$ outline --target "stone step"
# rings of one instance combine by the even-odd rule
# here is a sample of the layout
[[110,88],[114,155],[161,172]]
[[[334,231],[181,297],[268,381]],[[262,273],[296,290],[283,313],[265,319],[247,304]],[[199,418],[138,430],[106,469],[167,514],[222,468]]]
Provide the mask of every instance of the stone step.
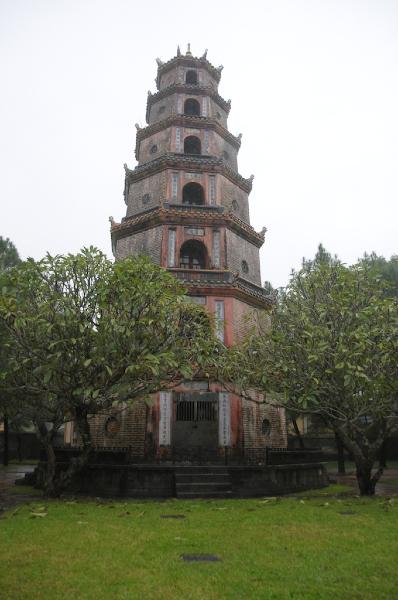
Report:
[[201,475],[210,473],[219,474],[228,474],[228,469],[223,466],[217,466],[192,465],[188,466],[178,466],[174,467],[175,475],[186,474],[196,474]]
[[187,483],[199,481],[200,482],[230,482],[229,473],[220,473],[222,474],[214,473],[205,473],[197,474],[189,473],[177,474],[176,472],[175,478],[176,482]]
[[178,496],[182,492],[195,492],[199,493],[204,492],[216,492],[225,490],[230,492],[231,486],[229,481],[220,483],[218,482],[205,482],[183,483],[176,483],[176,491]]
[[180,492],[177,494],[177,498],[182,499],[198,499],[203,498],[201,499],[214,498],[232,498],[232,490],[225,490],[216,492],[215,491],[207,492]]
[[176,498],[213,498],[231,497],[231,483],[228,470],[224,467],[210,466],[212,467],[194,466],[188,466],[184,467],[179,467],[175,470]]

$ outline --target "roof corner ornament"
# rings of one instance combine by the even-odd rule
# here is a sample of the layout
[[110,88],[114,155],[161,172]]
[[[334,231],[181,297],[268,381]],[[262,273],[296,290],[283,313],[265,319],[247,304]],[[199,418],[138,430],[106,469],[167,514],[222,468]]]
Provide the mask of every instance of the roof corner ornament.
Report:
[[186,56],[192,56],[191,50],[190,46],[192,45],[189,43],[187,45],[187,49]]
[[208,49],[205,49],[205,50],[201,58],[203,59],[207,59],[207,55]]
[[160,67],[165,63],[160,59],[160,58],[156,58],[156,62],[159,68]]
[[123,168],[124,166],[125,173],[127,174],[129,170],[127,164],[128,163],[124,163]]
[[178,57],[181,56],[181,52],[179,44],[177,47],[177,55]]
[[242,138],[242,133],[239,133],[237,137],[237,138],[240,142]]
[[254,179],[255,176],[253,175],[255,174],[251,174],[249,178],[249,181],[252,183]]
[[111,225],[112,228],[115,224],[116,226],[116,223],[113,216],[109,216],[109,218],[108,219]]
[[217,72],[218,70],[221,74],[221,70],[222,71],[224,67],[223,65],[219,65],[217,68]]
[[231,101],[229,98],[227,101],[227,104],[230,108],[231,106]]
[[264,238],[265,236],[266,231],[267,233],[267,227],[263,227],[260,232],[260,235]]
[[148,98],[152,96],[152,93],[149,89],[147,93],[148,97]]
[[138,123],[135,123],[135,127],[137,131],[140,131],[142,129]]

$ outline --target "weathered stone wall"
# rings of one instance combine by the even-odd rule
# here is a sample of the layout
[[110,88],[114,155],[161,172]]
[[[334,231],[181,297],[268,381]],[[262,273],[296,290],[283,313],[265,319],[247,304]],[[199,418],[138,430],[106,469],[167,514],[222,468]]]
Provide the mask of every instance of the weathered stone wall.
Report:
[[157,264],[161,264],[162,233],[163,229],[161,225],[147,230],[135,233],[130,236],[122,238],[117,241],[115,255],[117,259],[121,259],[131,256],[138,256],[143,255],[148,256]]
[[235,185],[235,184],[223,176],[219,176],[219,197],[220,199],[218,203],[225,207],[232,212],[243,221],[248,223],[250,222],[249,211],[248,194]]
[[[172,130],[171,128],[166,128],[141,141],[138,161],[140,165],[153,160],[168,152],[174,151],[171,138]],[[156,145],[156,151],[154,150]]]
[[167,171],[156,173],[138,181],[130,184],[129,189],[127,205],[127,211],[126,216],[129,217],[140,213],[146,211],[159,205],[162,198],[166,198],[167,190]]
[[[142,401],[135,401],[132,406],[124,409],[115,409],[106,414],[95,415],[90,423],[91,432],[93,445],[99,447],[124,448],[129,448],[132,455],[144,457],[147,426],[147,405]],[[110,418],[115,419],[117,429],[107,431],[106,425]]]
[[160,99],[154,102],[151,106],[150,110],[148,123],[151,124],[158,122],[172,115],[177,114],[177,94],[173,93],[166,97]]
[[[261,278],[260,269],[259,250],[255,245],[249,242],[232,231],[227,229],[226,232],[227,256],[227,265],[230,270],[239,272],[240,276],[253,283],[261,286]],[[242,261],[246,261],[249,271],[245,274],[242,268]]]
[[265,314],[265,311],[252,307],[238,299],[233,299],[233,339],[235,344],[240,341],[252,331],[256,331],[258,327],[259,321],[261,319],[263,325],[270,320],[269,316]]
[[[244,444],[245,448],[252,448],[271,447],[282,448],[287,447],[287,437],[286,430],[285,413],[284,409],[273,406],[269,404],[259,404],[253,401],[246,399],[242,399],[243,407],[242,414],[244,437]],[[269,433],[263,433],[263,422],[265,418],[270,424],[270,429]]]
[[186,82],[186,75],[187,71],[193,70],[197,72],[198,85],[203,86],[210,86],[217,91],[217,82],[205,68],[196,68],[183,66],[179,66],[169,70],[162,75],[160,81],[159,89],[162,90],[174,84],[181,84]]
[[217,132],[209,130],[209,139],[210,141],[208,154],[219,157],[222,157],[226,163],[234,170],[237,171],[238,169],[237,156],[237,149],[228,142],[221,136]]

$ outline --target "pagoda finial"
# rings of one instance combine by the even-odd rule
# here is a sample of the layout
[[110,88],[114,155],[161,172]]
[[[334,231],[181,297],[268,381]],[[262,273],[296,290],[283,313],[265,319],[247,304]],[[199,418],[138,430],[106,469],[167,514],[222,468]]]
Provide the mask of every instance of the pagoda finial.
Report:
[[201,58],[204,59],[208,58],[207,57],[208,48],[207,50],[206,48]]
[[181,56],[181,52],[179,44],[177,47],[177,56]]
[[190,47],[190,43],[188,43],[187,46],[187,50],[186,55],[188,56],[192,56],[192,55]]

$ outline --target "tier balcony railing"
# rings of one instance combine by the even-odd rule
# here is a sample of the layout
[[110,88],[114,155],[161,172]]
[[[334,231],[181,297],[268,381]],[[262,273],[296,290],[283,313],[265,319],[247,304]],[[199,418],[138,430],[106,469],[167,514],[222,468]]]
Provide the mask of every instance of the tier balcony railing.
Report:
[[182,267],[176,268],[168,268],[179,280],[186,281],[220,283],[233,283],[235,278],[232,272],[228,271],[211,269],[213,270],[201,269],[199,265],[192,268],[186,268]]

